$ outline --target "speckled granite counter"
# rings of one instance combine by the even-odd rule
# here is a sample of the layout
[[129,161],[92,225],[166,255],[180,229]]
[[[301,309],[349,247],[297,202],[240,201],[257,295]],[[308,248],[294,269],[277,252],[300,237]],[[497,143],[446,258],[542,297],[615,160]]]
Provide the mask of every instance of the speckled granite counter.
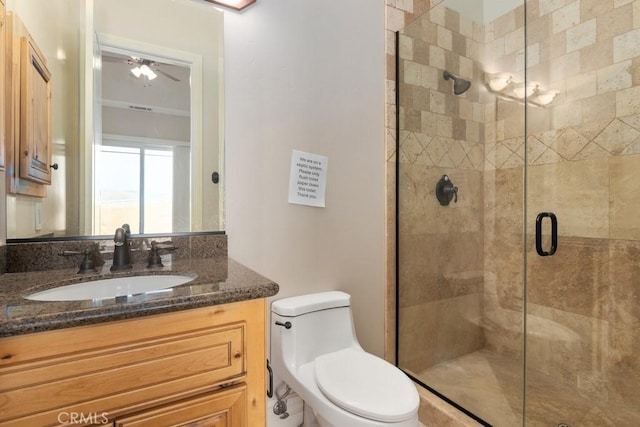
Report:
[[[147,269],[145,263],[137,263],[132,270],[113,273],[109,272],[110,262],[98,268],[98,273],[84,275],[76,274],[77,268],[19,273],[0,274],[0,303],[2,310],[0,317],[0,337],[85,325],[213,305],[273,296],[278,292],[278,284],[226,257],[181,259],[167,262],[163,256],[165,267],[157,269]],[[185,284],[160,292],[151,292],[108,299],[61,302],[45,302],[26,300],[24,296],[39,291],[63,285],[105,278],[155,274],[177,274],[195,274],[195,279]]]

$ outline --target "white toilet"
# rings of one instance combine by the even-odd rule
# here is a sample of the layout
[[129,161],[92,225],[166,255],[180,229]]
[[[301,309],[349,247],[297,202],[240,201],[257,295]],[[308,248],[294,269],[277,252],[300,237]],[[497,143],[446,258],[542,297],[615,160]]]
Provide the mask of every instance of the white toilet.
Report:
[[415,386],[405,374],[396,367],[380,358],[365,352],[358,343],[353,324],[349,295],[343,292],[333,291],[287,298],[275,301],[271,306],[271,365],[275,373],[293,389],[305,402],[305,427],[309,424],[307,411],[311,410],[318,425],[338,427],[415,427],[419,425],[418,418],[419,397]]

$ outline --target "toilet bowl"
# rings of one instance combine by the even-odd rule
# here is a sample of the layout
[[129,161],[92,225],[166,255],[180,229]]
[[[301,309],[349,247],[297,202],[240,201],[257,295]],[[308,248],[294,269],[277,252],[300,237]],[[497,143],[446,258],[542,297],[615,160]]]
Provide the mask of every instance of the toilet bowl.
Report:
[[419,425],[418,416],[419,397],[416,388],[407,376],[393,365],[378,357],[364,351],[358,343],[353,324],[349,295],[343,292],[332,291],[282,299],[273,302],[271,306],[271,353],[270,362],[274,372],[294,390],[305,402],[305,427],[310,410],[319,426],[350,427],[415,427]]

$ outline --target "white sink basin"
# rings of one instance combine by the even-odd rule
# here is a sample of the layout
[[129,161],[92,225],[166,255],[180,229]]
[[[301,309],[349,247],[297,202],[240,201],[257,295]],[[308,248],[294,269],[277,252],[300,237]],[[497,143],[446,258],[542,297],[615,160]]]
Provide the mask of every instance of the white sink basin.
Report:
[[148,275],[146,276],[135,276],[104,279],[73,284],[54,288],[31,294],[25,297],[26,299],[40,301],[74,301],[111,298],[167,289],[192,281],[195,277],[182,275]]

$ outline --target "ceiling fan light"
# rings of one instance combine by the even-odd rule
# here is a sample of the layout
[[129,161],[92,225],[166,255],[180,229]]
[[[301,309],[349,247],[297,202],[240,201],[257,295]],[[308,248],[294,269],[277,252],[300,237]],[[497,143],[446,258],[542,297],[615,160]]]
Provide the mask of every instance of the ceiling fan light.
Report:
[[230,8],[239,11],[252,4],[256,2],[256,0],[205,0],[211,3]]

